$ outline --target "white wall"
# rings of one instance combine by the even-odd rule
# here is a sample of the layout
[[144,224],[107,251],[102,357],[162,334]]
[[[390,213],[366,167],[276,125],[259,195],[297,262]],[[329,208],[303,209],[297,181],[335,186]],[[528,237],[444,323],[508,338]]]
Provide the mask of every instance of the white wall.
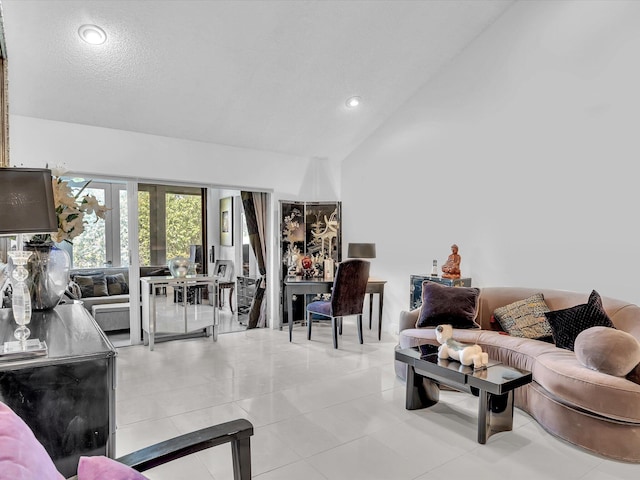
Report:
[[[324,159],[299,157],[277,153],[151,135],[132,132],[11,115],[10,120],[10,157],[12,166],[39,167],[64,165],[68,171],[94,177],[138,179],[161,182],[166,181],[214,187],[226,187],[235,192],[240,189],[271,192],[272,205],[271,218],[278,219],[279,199],[309,199],[310,194],[318,197],[331,196],[333,200],[339,191],[337,167]],[[269,285],[278,285],[279,273],[278,245],[279,226],[272,223],[267,244],[271,253]],[[279,314],[279,293],[277,289],[269,289],[269,320],[274,319],[271,326],[277,326]],[[217,258],[233,258],[233,247],[222,247],[230,251],[216,250]],[[210,225],[209,232],[212,239],[218,238],[219,229],[218,225]],[[318,169],[319,164],[331,168],[332,172],[323,172]],[[211,198],[210,206],[218,207],[218,199]],[[322,173],[321,180],[315,180]]]
[[586,292],[596,289],[601,294],[640,303],[638,211],[640,197],[635,165],[639,157],[638,114],[640,107],[640,2],[518,2],[343,162],[341,178],[345,245],[352,240],[377,242],[378,257],[372,263],[372,274],[389,280],[385,294],[385,328],[395,332],[399,310],[408,308],[410,274],[429,273],[433,258],[441,265],[455,242],[461,248],[463,276],[472,276],[474,286],[523,286],[556,288]]
[[301,188],[302,177],[312,161],[307,158],[222,145],[205,143],[118,130],[11,115],[10,120],[11,165],[38,166],[64,164],[70,171],[102,175],[196,183],[202,185],[241,187],[258,190],[272,190],[291,195],[299,195]]

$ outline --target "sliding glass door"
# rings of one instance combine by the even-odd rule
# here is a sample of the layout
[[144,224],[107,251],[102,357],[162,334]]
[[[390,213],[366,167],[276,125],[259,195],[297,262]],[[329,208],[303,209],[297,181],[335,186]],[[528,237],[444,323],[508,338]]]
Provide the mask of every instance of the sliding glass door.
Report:
[[207,263],[203,257],[206,243],[206,189],[202,188],[147,184],[138,184],[138,218],[139,240],[139,257],[141,266],[165,266],[168,260],[177,257],[185,257],[199,264],[198,268],[199,272],[206,273]]
[[84,232],[73,240],[73,246],[63,242],[60,247],[66,249],[71,256],[73,268],[93,268],[129,266],[128,245],[128,225],[126,185],[122,183],[115,183],[100,181],[92,181],[83,189],[88,180],[80,179],[65,178],[74,193],[82,191],[82,195],[86,194],[95,196],[100,204],[106,205],[109,209],[106,214],[105,221],[98,220],[95,213],[85,214]]

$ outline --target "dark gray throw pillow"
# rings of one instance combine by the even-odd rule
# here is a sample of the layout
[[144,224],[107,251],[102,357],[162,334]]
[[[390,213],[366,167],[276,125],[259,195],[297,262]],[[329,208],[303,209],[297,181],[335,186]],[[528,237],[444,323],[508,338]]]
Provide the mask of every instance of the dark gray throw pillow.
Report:
[[128,294],[129,290],[127,282],[123,273],[116,273],[118,274],[107,275],[105,276],[108,292],[109,295],[113,295]]
[[594,289],[590,295],[587,303],[564,309],[544,313],[551,326],[553,339],[557,347],[574,351],[574,345],[576,337],[584,330],[592,327],[599,326],[615,328],[613,324],[603,308],[601,297]]
[[420,314],[416,324],[416,328],[433,327],[442,324],[449,324],[456,328],[481,328],[475,321],[477,314],[480,289],[470,287],[449,287],[433,282],[425,281],[422,285],[422,304]]
[[77,283],[81,290],[83,298],[105,296],[109,296],[105,276],[104,274],[98,274],[94,275],[76,275],[73,280]]

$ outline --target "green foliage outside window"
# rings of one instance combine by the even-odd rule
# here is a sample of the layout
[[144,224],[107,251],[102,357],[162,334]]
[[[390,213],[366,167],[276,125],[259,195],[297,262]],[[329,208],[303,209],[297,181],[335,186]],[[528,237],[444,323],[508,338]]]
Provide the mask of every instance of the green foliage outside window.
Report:
[[201,197],[198,195],[166,194],[166,258],[169,259],[180,256],[189,258],[190,252],[190,245],[197,245],[201,244],[202,233],[201,222]]
[[[200,245],[202,241],[202,226],[201,195],[167,193],[165,197],[166,213],[165,219],[166,225],[166,260],[180,256],[189,258],[190,252],[190,245]],[[151,265],[151,240],[156,236],[152,229],[158,227],[151,224],[151,209],[150,202],[151,196],[148,191],[138,191],[139,252],[141,265]]]
[[139,232],[138,236],[139,242],[139,257],[140,265],[150,265],[151,245],[150,241],[151,237],[150,226],[150,194],[146,191],[138,191],[138,226]]
[[120,234],[120,265],[125,266],[129,265],[129,252],[128,229],[128,199],[126,190],[120,190],[119,193],[120,217],[120,224],[119,228]]
[[[105,221],[96,222],[97,216],[94,213],[90,214],[85,214],[86,223],[84,232],[73,240],[73,252],[74,268],[87,268],[103,266],[106,261],[106,232]],[[95,188],[86,188],[83,193],[95,196],[102,205],[105,200],[104,189]]]

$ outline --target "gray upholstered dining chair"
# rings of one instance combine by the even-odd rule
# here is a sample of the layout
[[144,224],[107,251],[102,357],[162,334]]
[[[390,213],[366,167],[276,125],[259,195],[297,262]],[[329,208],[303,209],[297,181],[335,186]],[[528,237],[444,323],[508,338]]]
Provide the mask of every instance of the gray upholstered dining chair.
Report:
[[359,343],[363,345],[362,319],[363,305],[369,276],[370,262],[365,260],[355,259],[350,259],[339,263],[334,281],[330,301],[317,301],[310,303],[307,307],[308,340],[311,339],[313,316],[317,315],[331,319],[332,324],[334,348],[338,349],[338,331],[342,332],[342,318],[346,316],[357,315],[357,324]]

